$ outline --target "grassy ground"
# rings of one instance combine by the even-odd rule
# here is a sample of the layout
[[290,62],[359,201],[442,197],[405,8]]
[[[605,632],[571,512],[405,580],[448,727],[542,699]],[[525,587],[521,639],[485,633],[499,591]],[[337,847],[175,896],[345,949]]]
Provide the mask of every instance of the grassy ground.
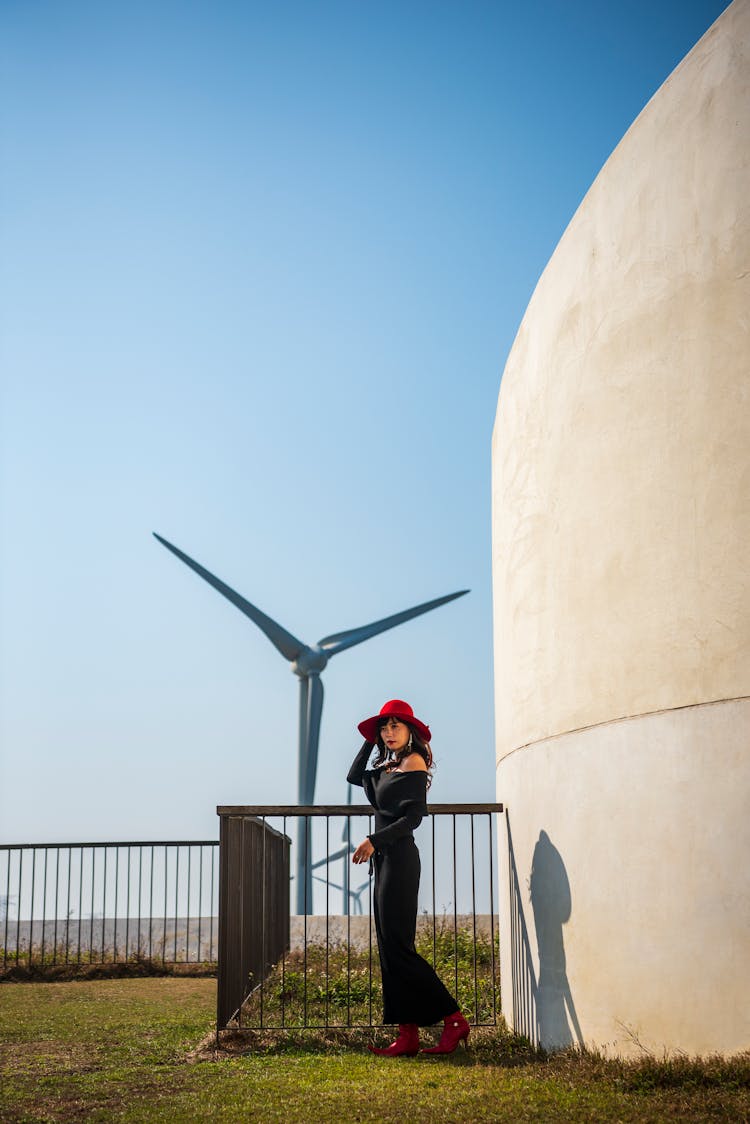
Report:
[[359,1032],[338,1032],[327,1041],[299,1033],[297,1039],[255,1038],[251,1054],[240,1054],[248,1042],[230,1041],[219,1055],[212,1049],[210,1033],[215,1001],[215,980],[162,978],[58,983],[3,984],[0,990],[0,1119],[5,1122],[80,1121],[192,1121],[252,1119],[263,1121],[446,1121],[622,1121],[717,1120],[750,1121],[750,1055],[731,1060],[615,1062],[581,1054],[544,1058],[507,1034],[473,1034],[474,1048],[445,1059],[381,1059],[370,1056]]

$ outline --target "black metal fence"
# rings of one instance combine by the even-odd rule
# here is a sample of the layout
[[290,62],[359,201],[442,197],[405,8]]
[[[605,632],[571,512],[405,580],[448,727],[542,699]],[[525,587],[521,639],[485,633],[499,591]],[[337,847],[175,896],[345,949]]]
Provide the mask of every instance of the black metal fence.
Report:
[[216,962],[218,947],[218,843],[214,841],[145,842],[0,845],[0,936],[2,968],[33,964],[81,964],[142,958],[166,964]]
[[[317,1029],[382,1026],[379,966],[372,908],[372,881],[365,869],[351,867],[351,853],[373,828],[372,811],[368,806],[330,805],[326,806],[258,806],[220,807],[222,880],[237,860],[229,855],[230,839],[239,840],[238,824],[256,824],[257,840],[277,838],[285,841],[283,855],[289,870],[290,835],[310,851],[303,857],[313,872],[313,901],[304,892],[304,913],[293,916],[280,955],[272,953],[278,925],[271,916],[269,887],[275,884],[264,865],[274,848],[256,843],[254,879],[242,889],[242,879],[231,877],[231,910],[253,916],[262,969],[250,975],[245,969],[248,945],[237,922],[228,918],[229,898],[222,899],[220,923],[222,933],[216,1030]],[[430,814],[415,835],[423,861],[416,948],[431,962],[475,1026],[496,1026],[499,1007],[499,965],[495,883],[497,816],[502,804],[431,805]],[[242,897],[254,893],[252,907]],[[305,829],[295,830],[301,817]]]
[[[351,853],[373,827],[372,810],[365,805],[221,807],[221,848],[216,841],[127,842],[0,845],[0,967],[118,962],[141,959],[169,964],[218,962],[217,1029],[372,1027],[382,1024],[379,966],[373,916],[372,881],[366,868],[351,866]],[[436,969],[475,1025],[496,1025],[499,1007],[499,962],[495,888],[497,804],[434,805],[416,834],[422,861],[417,947]],[[296,895],[291,839],[300,840],[311,872],[312,901],[305,888],[303,914],[290,913]]]

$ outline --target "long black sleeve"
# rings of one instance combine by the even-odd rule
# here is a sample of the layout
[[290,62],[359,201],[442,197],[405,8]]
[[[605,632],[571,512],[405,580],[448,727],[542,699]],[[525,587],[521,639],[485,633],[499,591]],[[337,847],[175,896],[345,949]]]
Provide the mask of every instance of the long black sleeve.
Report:
[[374,743],[365,741],[354,760],[347,775],[347,779],[348,783],[362,787],[364,776],[372,751],[374,747]]
[[371,833],[368,837],[373,845],[378,850],[394,842],[398,839],[410,833],[419,826],[423,817],[418,811],[414,810],[402,816],[395,822],[387,827]]
[[393,810],[401,814],[393,822],[369,834],[368,837],[377,850],[389,845],[398,839],[411,833],[428,813],[426,796],[427,788],[427,773],[420,770],[401,775],[398,780],[399,794]]

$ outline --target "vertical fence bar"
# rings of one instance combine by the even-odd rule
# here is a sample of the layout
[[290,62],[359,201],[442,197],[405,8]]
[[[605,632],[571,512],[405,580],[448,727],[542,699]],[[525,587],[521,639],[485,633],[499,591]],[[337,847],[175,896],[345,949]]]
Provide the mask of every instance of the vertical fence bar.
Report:
[[36,851],[36,848],[32,848],[32,875],[31,898],[30,923],[29,930],[29,966],[32,962],[33,948],[34,909],[35,885]]
[[102,938],[100,954],[100,961],[104,962],[105,944],[106,908],[107,873],[108,855],[108,848],[105,844],[104,849],[103,890],[102,926]]
[[187,849],[188,858],[187,879],[187,901],[186,936],[186,946],[185,959],[186,963],[190,963],[190,923],[191,919],[190,902],[191,880],[192,852],[192,848],[188,842]]
[[8,931],[10,908],[10,874],[12,853],[9,848],[7,851],[7,865],[6,884],[4,930],[3,957],[3,969],[7,964],[8,938]]
[[213,926],[214,904],[214,886],[215,864],[216,847],[212,845],[211,852],[211,885],[210,896],[211,906],[210,927],[209,950],[209,958],[212,962],[215,959],[213,953]]
[[[373,918],[373,892],[374,874],[370,869],[368,897],[369,895],[369,908],[370,912],[369,917],[369,973],[368,977],[369,981],[368,993],[369,997],[369,1025],[373,1026],[372,1009],[372,978],[373,956],[372,928]],[[368,826],[367,835],[369,836],[372,832],[372,816],[368,816]]]
[[70,892],[72,865],[72,847],[68,847],[68,860],[67,883],[66,910],[66,926],[65,949],[65,963],[67,964],[69,960],[69,940],[70,918],[71,909],[70,908]]
[[89,963],[93,963],[93,943],[94,921],[94,907],[95,901],[94,897],[96,854],[96,847],[92,847],[92,872],[91,895],[90,923],[89,928]]
[[493,1023],[497,1025],[496,988],[495,984],[496,978],[494,922],[494,884],[493,861],[493,836],[492,813],[488,813],[489,859],[490,901],[491,950],[492,991],[493,1011]]
[[163,924],[162,947],[162,964],[166,964],[167,921],[168,899],[168,891],[167,887],[168,881],[168,849],[166,845],[164,847],[164,909]]
[[192,880],[192,847],[188,842],[188,894],[186,906],[187,917],[184,923],[184,962],[190,964],[190,920],[192,916],[190,912],[190,884]]
[[115,848],[115,884],[114,897],[113,920],[113,959],[116,963],[118,959],[117,932],[118,908],[119,886],[119,855],[120,849],[118,845]]
[[471,874],[473,939],[472,944],[474,988],[474,1015],[475,1023],[479,1023],[477,966],[477,929],[476,906],[475,863],[475,851],[474,818],[473,813],[470,817],[471,845]]
[[[237,879],[242,888],[242,903],[239,916],[235,918],[234,932],[226,953],[227,959],[232,966],[231,972],[235,982],[240,972],[241,991],[234,991],[232,1005],[239,999],[239,1005],[236,1014],[239,1029],[243,1028],[244,1008],[244,1000],[250,976],[245,974],[247,964],[243,962],[242,949],[244,943],[246,911],[249,904],[251,912],[254,904],[246,902],[245,893],[246,860],[248,845],[248,823],[246,817],[241,817],[239,826],[240,830],[239,841],[235,839]],[[228,886],[230,882],[228,863],[224,877]]]
[[34,948],[34,893],[36,877],[36,846],[31,853],[31,906],[28,930],[28,962],[31,963],[31,954]]
[[180,849],[178,845],[175,849],[176,858],[175,875],[175,906],[174,929],[174,962],[177,962],[177,928],[178,906],[179,880]]
[[266,862],[266,818],[264,814],[261,821],[262,825],[261,868],[261,920],[262,924],[261,937],[261,962],[260,985],[260,1022],[262,1028],[264,1024],[264,983],[266,971],[266,933],[267,925],[266,902],[266,881],[267,877]]
[[346,865],[346,872],[342,880],[344,893],[346,897],[347,941],[347,1025],[351,1025],[351,902],[352,898],[350,885],[351,871],[351,816],[347,814],[346,821],[345,839],[346,847],[346,855],[344,861]]
[[452,820],[453,863],[453,895],[454,917],[454,964],[455,986],[455,993],[458,994],[458,947],[457,924],[457,859],[456,836],[456,814],[452,813]]
[[[150,962],[153,956],[152,946],[153,936],[153,873],[155,849],[152,843],[150,850],[150,873],[149,900],[149,927],[148,956]],[[140,946],[141,918],[141,879],[142,853],[142,848],[141,846],[139,860],[139,914],[138,918],[139,932],[139,948]]]
[[330,988],[329,979],[329,900],[330,866],[329,816],[326,813],[325,822],[326,852],[326,875],[325,898],[326,931],[325,952],[325,995],[324,1018],[325,1027],[327,1028],[329,1024],[329,992]]
[[[248,964],[243,964],[243,960],[241,948],[244,944],[245,928],[244,923],[247,904],[253,909],[254,903],[246,903],[244,897],[246,886],[246,861],[248,849],[248,840],[251,848],[253,844],[252,834],[248,827],[248,821],[246,817],[242,817],[240,821],[239,864],[239,878],[242,888],[243,900],[240,915],[236,920],[236,927],[231,951],[228,958],[235,961],[233,974],[236,978],[237,971],[241,971],[241,993],[235,992],[232,1005],[239,998],[239,1007],[237,1013],[238,1025],[242,1029],[244,1013],[244,1002],[248,980],[245,970]],[[253,915],[252,922],[256,921]]]
[[[282,959],[282,964],[281,1005],[281,1021],[282,1029],[285,1025],[285,978],[286,956],[286,945],[283,950]],[[291,891],[291,878],[290,884],[287,888],[286,903],[285,907],[288,912],[290,907]],[[287,815],[283,815],[282,832],[285,838],[287,833]]]
[[18,906],[17,915],[16,938],[16,964],[18,964],[19,958],[20,932],[21,901],[22,887],[22,879],[23,859],[24,853],[21,849],[19,852],[19,867],[18,890]]
[[204,852],[205,849],[202,844],[199,849],[199,879],[198,892],[199,896],[198,909],[198,954],[197,956],[198,962],[202,962],[201,928],[202,912],[202,901]]
[[43,891],[42,902],[42,925],[41,948],[41,964],[44,965],[45,951],[46,906],[47,892],[48,856],[48,848],[44,847]]
[[57,963],[58,928],[59,896],[59,876],[60,854],[60,847],[55,847],[56,857],[55,890],[54,936],[53,939],[53,964]]
[[308,893],[308,881],[307,874],[309,859],[309,850],[310,820],[309,816],[305,816],[304,851],[304,877],[305,881],[303,894],[304,910],[304,927],[303,976],[303,1026],[307,1027],[307,927],[308,905],[307,895]]
[[129,952],[129,928],[130,910],[131,888],[131,844],[127,845],[127,883],[126,906],[125,950],[125,960],[127,963]]
[[435,825],[436,819],[434,815],[431,818],[432,850],[432,946],[433,950],[432,955],[432,965],[434,969],[437,961],[436,952],[436,857],[435,834]]
[[80,965],[81,959],[81,938],[82,916],[83,882],[83,873],[84,859],[83,848],[81,848],[79,859],[79,885],[78,908],[78,934],[77,957],[77,965]]

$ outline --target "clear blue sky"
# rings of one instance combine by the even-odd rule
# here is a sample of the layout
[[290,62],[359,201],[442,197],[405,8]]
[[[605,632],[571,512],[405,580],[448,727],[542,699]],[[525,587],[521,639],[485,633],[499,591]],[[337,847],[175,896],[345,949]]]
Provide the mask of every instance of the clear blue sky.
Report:
[[490,439],[503,364],[536,281],[596,173],[648,99],[724,8],[723,0],[671,0],[322,3],[4,2],[0,6],[1,597],[0,839],[5,842],[215,837],[217,803],[295,802],[297,679],[255,627],[151,538],[158,530],[307,642],[466,586],[470,596],[336,657],[327,670],[317,799],[345,800],[344,774],[358,742],[355,723],[397,694],[433,727],[438,768],[431,796],[438,801],[494,799],[490,526]]

